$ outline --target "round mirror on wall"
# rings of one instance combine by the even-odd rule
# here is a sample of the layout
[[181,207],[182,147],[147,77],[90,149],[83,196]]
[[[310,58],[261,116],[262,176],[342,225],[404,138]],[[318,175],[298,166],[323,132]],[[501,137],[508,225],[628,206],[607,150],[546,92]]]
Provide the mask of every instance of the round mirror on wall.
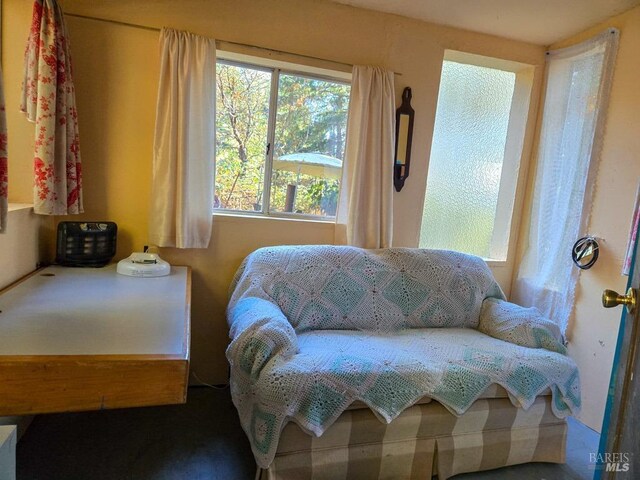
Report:
[[591,268],[597,261],[599,254],[599,245],[595,237],[590,236],[586,236],[577,240],[572,249],[572,260],[577,267],[583,270]]

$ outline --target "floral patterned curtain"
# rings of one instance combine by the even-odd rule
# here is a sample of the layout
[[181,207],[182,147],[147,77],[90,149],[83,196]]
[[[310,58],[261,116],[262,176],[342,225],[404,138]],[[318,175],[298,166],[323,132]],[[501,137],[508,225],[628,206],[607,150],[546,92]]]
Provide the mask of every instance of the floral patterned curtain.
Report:
[[21,110],[25,113],[28,119],[36,124],[34,163],[35,182],[34,187],[34,211],[39,214],[54,215],[74,214],[83,212],[80,151],[75,93],[72,74],[68,35],[62,10],[55,0],[35,0],[33,11],[33,19],[25,56],[25,76],[23,85]]
[[8,171],[7,136],[6,119],[4,97],[3,91],[2,74],[0,69],[0,233],[4,233],[6,228],[6,224],[8,204]]

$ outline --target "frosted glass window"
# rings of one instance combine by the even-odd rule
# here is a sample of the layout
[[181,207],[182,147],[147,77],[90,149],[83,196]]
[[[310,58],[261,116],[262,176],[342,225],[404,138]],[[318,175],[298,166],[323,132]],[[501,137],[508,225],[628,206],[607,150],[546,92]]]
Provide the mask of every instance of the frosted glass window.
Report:
[[495,229],[510,229],[510,219],[505,222],[497,216],[499,202],[504,200],[513,203],[513,198],[503,199],[500,194],[511,107],[514,94],[516,74],[512,72],[450,61],[445,61],[443,65],[425,199],[420,236],[420,247],[455,250],[480,256],[487,259],[506,260],[508,234]]

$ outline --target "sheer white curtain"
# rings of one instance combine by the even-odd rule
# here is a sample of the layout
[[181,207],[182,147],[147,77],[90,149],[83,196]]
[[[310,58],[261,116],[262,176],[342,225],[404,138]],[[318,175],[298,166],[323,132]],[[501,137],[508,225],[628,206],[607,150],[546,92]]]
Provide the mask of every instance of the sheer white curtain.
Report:
[[394,73],[377,67],[354,66],[353,71],[344,161],[342,174],[340,198],[336,218],[336,242],[366,248],[385,248],[391,246],[392,234],[394,139],[395,131],[395,106]]
[[152,194],[149,231],[149,242],[159,246],[186,248],[207,248],[211,237],[214,175],[215,135],[215,93],[216,55],[215,40],[202,37],[185,32],[163,29],[160,35],[160,57],[161,61],[154,144]]
[[512,300],[524,306],[535,306],[558,324],[564,334],[572,311],[579,269],[572,264],[571,249],[576,240],[586,233],[591,207],[591,197],[601,144],[605,116],[619,34],[617,30],[611,29],[583,43],[564,49],[548,52],[546,92],[537,158],[537,167],[527,247],[514,284]]

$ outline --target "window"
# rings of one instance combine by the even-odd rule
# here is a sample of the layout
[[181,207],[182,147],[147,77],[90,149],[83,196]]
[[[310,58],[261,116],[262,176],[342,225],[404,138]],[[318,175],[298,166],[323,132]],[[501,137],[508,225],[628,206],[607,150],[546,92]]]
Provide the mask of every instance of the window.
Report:
[[[494,260],[506,261],[518,170],[524,134],[530,89],[527,89],[525,106],[516,102],[517,72],[482,65],[487,58],[456,53],[455,61],[446,58],[443,64],[420,235],[420,247],[456,250]],[[473,58],[473,63],[461,62],[468,58]]]
[[217,102],[215,203],[214,207],[220,211],[249,212],[276,215],[291,215],[300,214],[321,217],[335,216],[344,151],[350,85],[344,81],[244,63],[222,60],[217,63]]

